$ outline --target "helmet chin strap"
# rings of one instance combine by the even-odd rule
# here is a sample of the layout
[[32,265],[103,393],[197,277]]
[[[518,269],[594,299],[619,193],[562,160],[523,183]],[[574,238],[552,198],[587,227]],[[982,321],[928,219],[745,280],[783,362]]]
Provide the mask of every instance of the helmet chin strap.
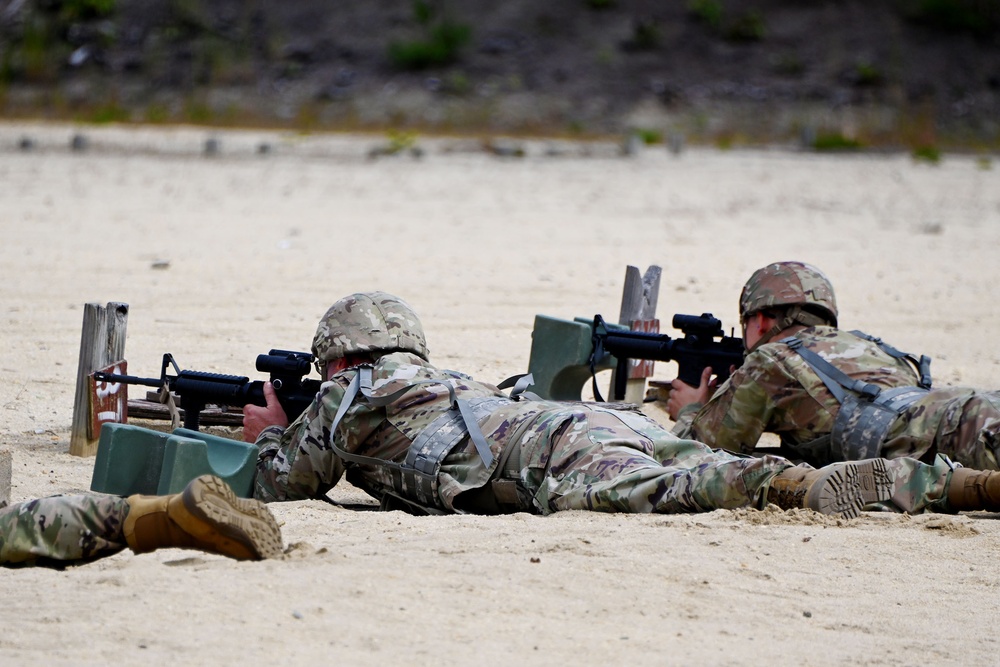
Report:
[[752,348],[747,349],[747,353],[751,352],[774,339],[778,334],[795,325],[800,325],[808,327],[829,325],[829,322],[824,318],[808,311],[799,306],[792,306],[784,311],[783,315],[775,321],[775,323],[758,341]]

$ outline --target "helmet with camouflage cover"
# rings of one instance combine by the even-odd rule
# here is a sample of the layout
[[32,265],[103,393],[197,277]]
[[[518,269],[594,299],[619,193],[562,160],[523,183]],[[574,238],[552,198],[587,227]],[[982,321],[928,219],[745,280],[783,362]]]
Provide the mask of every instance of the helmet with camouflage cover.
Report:
[[796,306],[806,313],[817,315],[833,326],[837,325],[838,312],[833,288],[828,278],[816,267],[800,262],[777,262],[757,270],[746,283],[741,293],[739,306],[741,319],[760,311],[776,309],[783,310]]
[[409,351],[427,360],[428,352],[421,322],[410,306],[399,297],[380,291],[353,294],[341,299],[332,305],[320,321],[313,342],[312,351],[317,360],[322,363],[354,354],[396,350]]

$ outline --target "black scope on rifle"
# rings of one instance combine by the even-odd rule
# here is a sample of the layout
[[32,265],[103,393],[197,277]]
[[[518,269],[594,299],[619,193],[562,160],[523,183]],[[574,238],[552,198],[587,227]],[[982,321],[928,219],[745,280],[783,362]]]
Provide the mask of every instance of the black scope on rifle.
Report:
[[726,335],[723,330],[721,321],[709,313],[705,313],[699,316],[682,314],[674,314],[672,321],[672,326],[687,335],[712,338]]
[[266,373],[279,377],[300,377],[310,372],[314,358],[311,353],[271,349],[268,354],[261,354],[256,357],[256,370]]

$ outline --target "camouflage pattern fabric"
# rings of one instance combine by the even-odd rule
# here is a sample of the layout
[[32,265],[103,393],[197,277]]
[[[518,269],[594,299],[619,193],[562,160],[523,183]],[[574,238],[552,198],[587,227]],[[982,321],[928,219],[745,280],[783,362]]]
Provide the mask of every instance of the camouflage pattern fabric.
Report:
[[[494,463],[487,468],[467,436],[446,457],[440,471],[439,493],[444,505],[452,511],[475,510],[461,503],[460,494],[483,486],[492,476],[503,451],[516,443],[520,447],[515,479],[531,498],[532,511],[543,514],[573,509],[619,512],[695,512],[763,505],[771,478],[793,464],[775,455],[756,458],[714,450],[695,440],[679,438],[638,411],[613,410],[593,404],[524,400],[505,404],[479,424],[494,455]],[[316,498],[330,490],[345,472],[345,467],[330,445],[330,427],[355,370],[348,370],[325,383],[316,401],[289,428],[270,427],[261,433],[255,496],[266,501]],[[338,428],[338,444],[352,453],[401,463],[413,439],[450,406],[444,385],[421,383],[384,408],[372,408],[360,400],[351,406]],[[374,394],[387,395],[420,380],[437,379],[451,385],[461,399],[502,395],[496,387],[474,381],[462,374],[437,369],[412,353],[397,353],[381,357],[373,371]],[[892,509],[920,511],[940,503],[950,466],[931,467],[912,460],[892,466],[897,491],[890,504]],[[396,488],[392,476],[385,467],[356,465],[351,481],[377,498]]]
[[18,503],[0,510],[0,565],[56,565],[62,562],[85,561],[111,555],[127,547],[122,528],[129,506],[124,498],[112,496],[75,495],[71,496],[55,496]]
[[890,500],[884,503],[869,504],[864,507],[864,511],[880,511],[903,512],[914,514],[925,512],[949,513],[953,511],[949,506],[946,497],[947,486],[951,478],[951,473],[956,466],[946,456],[941,455],[934,457],[930,465],[911,458],[890,459],[886,461],[887,468],[893,480]]
[[[710,446],[743,453],[751,453],[763,432],[777,433],[788,456],[820,466],[833,462],[833,454],[817,440],[830,434],[841,405],[809,365],[786,345],[776,342],[763,345],[746,356],[744,364],[718,389],[706,404],[685,406],[672,430],[678,436],[701,440]],[[963,465],[976,469],[996,470],[1000,430],[1000,393],[958,388],[934,389],[907,408],[891,425],[879,455],[887,458],[912,457],[931,463],[938,452]],[[887,355],[875,344],[835,328],[821,326],[792,330],[805,347],[814,351],[849,376],[884,388],[915,385],[918,380],[910,364]]]

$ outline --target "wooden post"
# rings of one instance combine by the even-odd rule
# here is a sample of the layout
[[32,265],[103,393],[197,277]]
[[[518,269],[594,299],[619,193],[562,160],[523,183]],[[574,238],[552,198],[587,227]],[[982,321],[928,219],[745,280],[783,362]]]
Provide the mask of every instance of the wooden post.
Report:
[[70,445],[70,453],[79,456],[95,456],[100,433],[92,433],[90,398],[90,374],[124,358],[128,310],[128,303],[110,302],[105,307],[95,303],[85,303]]
[[[629,265],[626,272],[619,323],[633,329],[641,329],[648,332],[658,333],[659,329],[655,314],[657,304],[662,268],[652,264],[641,277],[637,267]],[[626,384],[625,402],[641,405],[644,399],[646,378],[653,375],[653,362],[646,360],[629,360],[629,377]],[[609,395],[613,395],[613,390],[615,379],[613,370]]]
[[12,454],[11,449],[0,449],[0,508],[6,507],[10,503],[11,497],[12,471]]

